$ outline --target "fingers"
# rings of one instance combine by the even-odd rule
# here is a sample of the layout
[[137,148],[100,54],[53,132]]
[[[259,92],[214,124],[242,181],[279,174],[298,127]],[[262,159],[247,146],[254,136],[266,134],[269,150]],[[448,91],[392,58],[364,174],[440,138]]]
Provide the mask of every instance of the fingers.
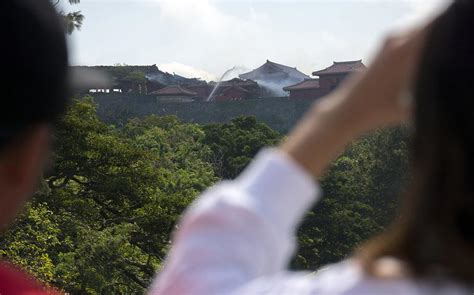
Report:
[[361,121],[364,128],[369,129],[386,125],[392,125],[405,122],[412,117],[414,101],[411,90],[415,80],[417,69],[431,23],[400,34],[392,35],[386,39],[376,58],[366,71],[347,80],[338,91],[338,95],[331,96],[330,100],[321,105],[327,109],[350,108],[358,116],[357,120]]

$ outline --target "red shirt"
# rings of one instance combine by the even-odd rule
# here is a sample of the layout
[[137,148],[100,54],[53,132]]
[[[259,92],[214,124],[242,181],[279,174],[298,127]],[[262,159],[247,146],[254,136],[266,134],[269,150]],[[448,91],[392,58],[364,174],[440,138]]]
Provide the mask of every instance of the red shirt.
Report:
[[60,293],[56,291],[48,289],[38,283],[35,279],[28,275],[17,267],[9,263],[5,262],[0,262],[0,295],[5,295],[59,295]]

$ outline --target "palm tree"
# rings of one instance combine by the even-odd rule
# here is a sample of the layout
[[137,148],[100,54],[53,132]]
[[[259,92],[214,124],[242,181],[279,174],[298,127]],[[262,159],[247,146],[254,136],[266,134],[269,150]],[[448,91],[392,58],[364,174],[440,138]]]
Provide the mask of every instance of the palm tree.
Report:
[[[66,32],[71,35],[75,30],[80,30],[81,27],[83,23],[84,17],[84,15],[80,12],[82,11],[77,11],[66,13],[62,10],[58,9],[61,16],[64,20]],[[57,9],[62,0],[51,0],[52,3]],[[80,0],[68,0],[69,4],[72,5],[80,3]]]

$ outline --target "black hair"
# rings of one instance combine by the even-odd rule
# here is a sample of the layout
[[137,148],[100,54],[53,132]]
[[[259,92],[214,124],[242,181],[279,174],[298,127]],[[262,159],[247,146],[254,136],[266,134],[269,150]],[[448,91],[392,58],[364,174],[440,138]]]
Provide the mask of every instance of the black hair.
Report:
[[1,0],[0,5],[0,36],[1,40],[0,61],[3,74],[0,78],[0,93],[3,104],[0,110],[0,148],[26,127],[35,124],[53,122],[64,110],[67,104],[68,92],[68,56],[63,22],[49,0]]
[[454,2],[445,13],[436,20],[430,29],[419,66],[414,92],[415,96],[415,130],[412,151],[413,180],[403,201],[401,216],[387,233],[369,243],[362,251],[366,267],[370,271],[377,259],[386,256],[394,256],[404,261],[415,275],[429,277],[441,274],[471,284],[474,280],[474,189],[474,5],[473,1],[461,0]]

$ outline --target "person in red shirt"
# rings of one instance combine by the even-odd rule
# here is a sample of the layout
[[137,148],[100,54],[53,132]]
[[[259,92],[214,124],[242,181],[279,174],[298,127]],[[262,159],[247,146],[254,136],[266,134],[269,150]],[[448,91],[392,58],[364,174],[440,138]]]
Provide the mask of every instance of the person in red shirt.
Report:
[[[4,229],[12,221],[25,202],[32,196],[49,155],[51,131],[50,125],[62,114],[67,104],[68,90],[68,56],[63,22],[48,0],[1,0],[0,5],[1,66],[3,74],[0,80],[0,87],[3,99],[0,115],[0,224]],[[4,260],[0,265],[0,295],[17,294],[59,294],[41,285],[24,272]]]
[[45,295],[53,295],[60,294],[60,292],[42,285],[36,281],[30,276],[16,266],[12,265],[7,262],[2,262],[0,265],[0,294],[12,294]]

